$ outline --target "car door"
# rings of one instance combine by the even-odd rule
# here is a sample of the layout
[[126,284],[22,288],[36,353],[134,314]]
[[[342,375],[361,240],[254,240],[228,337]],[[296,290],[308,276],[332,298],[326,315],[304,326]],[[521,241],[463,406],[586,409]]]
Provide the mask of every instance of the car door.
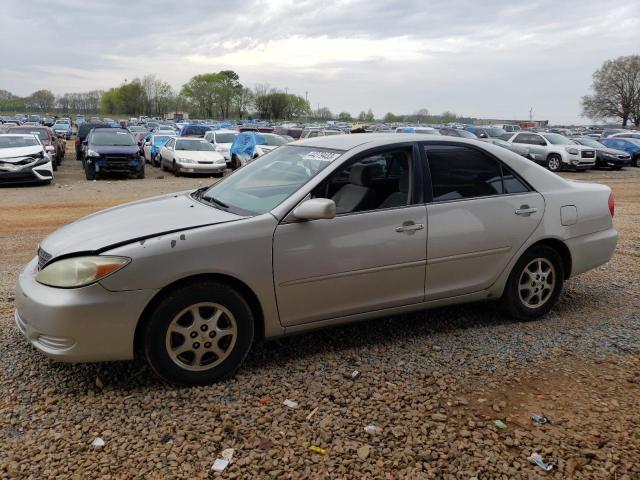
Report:
[[145,160],[149,162],[151,161],[151,144],[152,146],[154,140],[154,136],[152,135],[145,139],[144,144],[144,148],[143,148]]
[[168,141],[163,148],[161,152],[161,167],[167,166],[168,168],[172,167],[174,156],[174,151],[176,139],[174,138]]
[[535,229],[541,220],[544,212],[544,199],[504,164],[480,147],[452,143],[442,144],[425,144],[425,151],[428,163],[429,185],[431,189],[431,201],[427,202],[428,236],[425,300],[433,300],[467,294],[483,290],[492,285],[511,259]]
[[416,146],[411,143],[390,149],[372,151],[342,165],[324,182],[309,195],[314,198],[332,198],[336,203],[338,214],[332,220],[317,220],[301,222],[281,222],[275,230],[273,241],[273,263],[275,288],[281,323],[286,326],[295,325],[421,302],[423,301],[426,257],[426,208],[421,199],[423,184],[415,180],[422,178],[422,166],[416,159]]

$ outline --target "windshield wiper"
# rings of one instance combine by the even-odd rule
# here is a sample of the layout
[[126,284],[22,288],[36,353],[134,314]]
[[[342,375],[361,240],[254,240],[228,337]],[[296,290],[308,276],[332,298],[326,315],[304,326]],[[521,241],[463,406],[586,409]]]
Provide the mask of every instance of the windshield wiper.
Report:
[[202,197],[204,200],[212,202],[224,208],[229,208],[229,206],[223,202],[219,200],[214,197],[210,197],[208,196],[206,197]]

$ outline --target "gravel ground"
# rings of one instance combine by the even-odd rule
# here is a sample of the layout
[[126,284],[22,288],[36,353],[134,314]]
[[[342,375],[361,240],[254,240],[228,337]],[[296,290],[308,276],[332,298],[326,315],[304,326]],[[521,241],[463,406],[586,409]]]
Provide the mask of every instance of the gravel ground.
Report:
[[[617,198],[615,223],[620,232],[620,243],[611,263],[569,281],[555,310],[541,321],[522,324],[504,316],[491,304],[457,306],[330,329],[257,345],[235,378],[210,387],[176,388],[157,381],[140,361],[81,365],[54,364],[26,344],[13,325],[13,289],[19,269],[33,256],[39,239],[59,226],[91,212],[132,199],[190,188],[213,181],[207,178],[177,178],[150,167],[144,180],[86,182],[76,161],[68,154],[53,186],[0,189],[0,359],[0,478],[323,478],[419,479],[424,478],[597,478],[640,479],[640,226],[640,170],[628,168],[620,172],[587,172],[562,175],[611,185]],[[235,449],[232,464],[221,474],[210,471],[214,461],[227,448]],[[556,466],[548,473],[526,460],[534,451]],[[534,425],[529,416],[541,413],[561,424]],[[300,404],[295,410],[282,404],[286,398]],[[104,447],[91,446],[97,437],[104,439]],[[349,378],[353,369],[362,372],[358,379]],[[311,445],[324,449],[324,454],[308,450]],[[507,428],[499,429],[494,421],[501,420]],[[375,424],[371,434],[364,429]]]

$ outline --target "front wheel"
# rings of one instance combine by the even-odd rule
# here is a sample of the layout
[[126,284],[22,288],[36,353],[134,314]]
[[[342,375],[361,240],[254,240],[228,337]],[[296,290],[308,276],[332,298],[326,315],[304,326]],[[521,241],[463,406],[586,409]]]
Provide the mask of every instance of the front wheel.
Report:
[[635,167],[636,167],[640,168],[640,155],[639,155],[637,156],[636,156],[633,163]]
[[169,382],[187,385],[198,385],[207,384],[231,376],[243,362],[253,342],[254,328],[252,311],[243,297],[235,290],[223,283],[212,281],[201,281],[182,287],[168,294],[151,313],[144,330],[144,351],[147,362],[154,373]]
[[180,169],[174,159],[172,166],[173,172],[176,177],[179,177],[181,174]]
[[552,307],[556,304],[563,287],[564,275],[564,269],[562,259],[556,250],[546,245],[540,245],[531,248],[523,254],[514,267],[510,275],[501,300],[503,309],[510,315],[521,320],[533,320],[541,317],[550,311]]
[[92,162],[91,164],[87,163],[85,165],[85,171],[86,179],[89,180],[95,180],[96,178],[96,173],[95,166]]
[[145,177],[145,166],[143,162],[141,169],[137,172],[136,177],[138,179],[144,179]]
[[560,171],[561,167],[561,159],[559,155],[549,155],[547,162],[547,166],[550,171],[556,172]]

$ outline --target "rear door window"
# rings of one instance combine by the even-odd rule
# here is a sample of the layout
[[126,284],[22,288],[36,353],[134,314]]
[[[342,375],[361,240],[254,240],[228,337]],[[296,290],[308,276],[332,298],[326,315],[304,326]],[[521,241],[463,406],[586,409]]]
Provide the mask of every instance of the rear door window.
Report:
[[431,178],[433,197],[433,202],[459,200],[480,197],[528,192],[530,188],[507,167],[497,160],[485,153],[477,149],[461,145],[427,145],[426,150]]

